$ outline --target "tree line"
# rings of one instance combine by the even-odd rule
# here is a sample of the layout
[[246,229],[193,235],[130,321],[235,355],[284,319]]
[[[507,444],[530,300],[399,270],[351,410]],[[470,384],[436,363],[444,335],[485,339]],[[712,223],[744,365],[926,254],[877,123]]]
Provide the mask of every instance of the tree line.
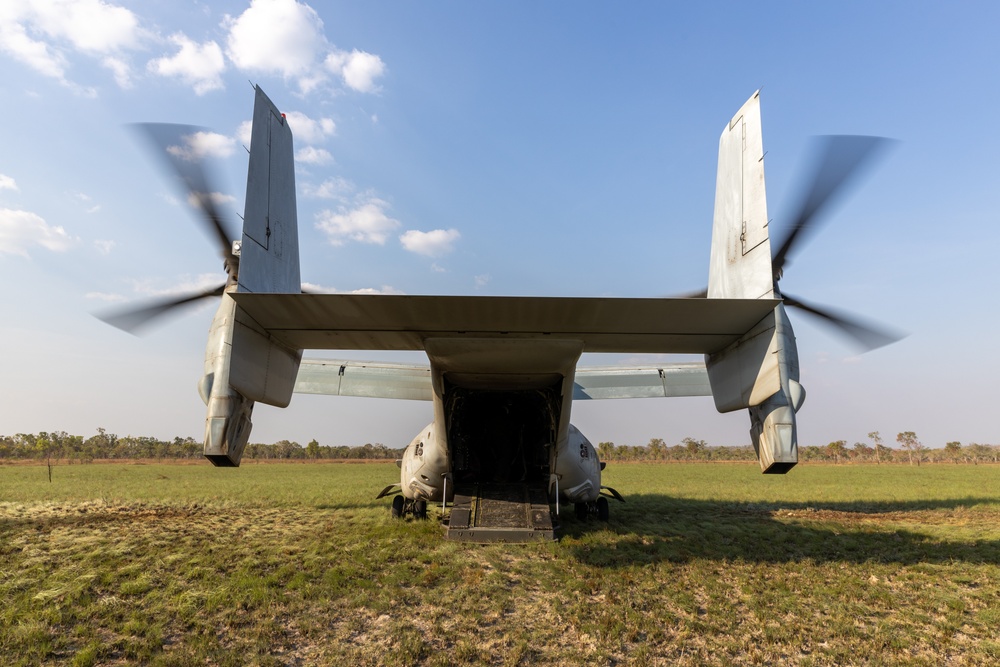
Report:
[[[99,427],[96,434],[88,438],[63,431],[0,436],[0,460],[40,460],[53,459],[84,463],[99,459],[123,460],[136,459],[201,459],[203,443],[190,437],[165,440],[143,436],[119,436]],[[846,440],[838,440],[822,446],[810,445],[799,447],[799,460],[841,463],[854,462],[877,463],[971,463],[1000,462],[1000,445],[949,442],[940,448],[929,448],[911,431],[900,432],[895,439],[898,449],[886,445],[878,430],[868,434],[869,442],[856,442],[849,446]],[[617,445],[612,442],[601,442],[596,447],[600,458],[605,461],[754,461],[758,458],[752,446],[711,446],[704,440],[687,437],[677,444],[669,445],[661,438],[653,438],[645,445]],[[381,443],[369,443],[359,446],[336,446],[322,445],[314,439],[304,446],[295,441],[283,440],[271,444],[251,443],[246,446],[242,458],[252,460],[296,460],[349,459],[393,460],[402,456],[404,449],[390,448]]]
[[[869,442],[856,442],[849,446],[846,440],[838,440],[822,446],[814,445],[799,446],[799,461],[808,461],[842,463],[853,462],[876,463],[907,463],[914,466],[923,463],[1000,463],[1000,446],[972,443],[964,445],[957,441],[948,442],[941,448],[929,448],[920,441],[915,432],[907,431],[896,434],[897,449],[887,446],[878,430],[868,434]],[[598,456],[604,461],[757,461],[756,451],[750,445],[738,447],[710,446],[703,440],[686,437],[680,443],[670,446],[661,439],[653,438],[645,446],[616,445],[612,442],[602,442],[597,445]]]
[[[204,444],[190,437],[165,440],[144,436],[119,436],[98,427],[97,434],[86,439],[78,435],[70,435],[64,431],[0,436],[0,459],[27,460],[55,459],[83,463],[99,459],[123,460],[136,459],[201,459]],[[403,449],[393,449],[379,443],[356,446],[335,446],[321,445],[314,439],[304,446],[295,441],[283,440],[271,444],[249,443],[244,450],[243,458],[252,460],[309,459],[394,459],[402,457]]]

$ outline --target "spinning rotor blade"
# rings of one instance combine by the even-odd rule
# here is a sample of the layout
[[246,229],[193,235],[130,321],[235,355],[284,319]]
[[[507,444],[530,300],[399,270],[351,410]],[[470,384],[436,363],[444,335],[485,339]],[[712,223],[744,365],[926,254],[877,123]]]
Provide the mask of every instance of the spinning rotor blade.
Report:
[[151,320],[179,306],[205,298],[216,296],[221,296],[225,291],[226,283],[201,292],[179,297],[173,297],[163,300],[155,301],[139,308],[122,310],[105,315],[96,315],[99,319],[126,332],[133,333]]
[[802,233],[815,226],[818,215],[824,207],[845,185],[852,178],[861,173],[863,165],[889,144],[889,140],[884,137],[839,135],[822,137],[814,176],[798,213],[792,220],[787,237],[774,254],[772,264],[775,280],[780,279],[789,254],[801,237]]
[[854,341],[862,351],[869,351],[901,340],[904,335],[877,328],[870,324],[864,323],[828,308],[822,308],[810,305],[798,298],[787,294],[781,294],[785,305],[798,308],[822,319],[834,327],[842,334]]
[[183,182],[185,189],[184,194],[187,200],[198,208],[210,235],[215,237],[221,255],[225,261],[227,273],[233,276],[236,264],[231,245],[234,237],[227,231],[223,220],[212,198],[217,191],[212,188],[203,165],[207,133],[196,127],[183,125],[147,123],[136,125],[152,143],[157,152],[166,162],[174,174]]

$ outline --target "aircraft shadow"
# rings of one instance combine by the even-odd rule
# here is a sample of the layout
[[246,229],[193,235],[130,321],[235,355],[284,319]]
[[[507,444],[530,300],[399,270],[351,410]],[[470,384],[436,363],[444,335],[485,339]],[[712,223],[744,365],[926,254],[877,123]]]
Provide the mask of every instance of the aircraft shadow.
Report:
[[[925,514],[929,510],[949,510],[959,513],[976,504],[997,504],[996,497],[894,502],[800,502],[746,503],[678,499],[661,494],[628,495],[626,504],[612,503],[610,522],[605,526],[593,519],[583,522],[575,519],[571,511],[561,513],[559,536],[581,538],[571,546],[575,558],[590,565],[612,568],[667,561],[681,563],[699,559],[767,563],[817,562],[918,564],[960,561],[977,564],[1000,564],[1000,540],[949,541],[899,525],[918,527],[922,521],[930,526],[948,523],[948,513]],[[616,535],[611,540],[590,540],[587,534],[606,529]]]

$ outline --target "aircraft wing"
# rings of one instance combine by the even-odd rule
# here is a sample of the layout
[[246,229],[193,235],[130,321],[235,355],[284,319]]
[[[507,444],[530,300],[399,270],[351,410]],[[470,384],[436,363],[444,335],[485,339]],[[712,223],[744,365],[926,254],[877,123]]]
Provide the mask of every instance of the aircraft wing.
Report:
[[[420,400],[432,400],[431,370],[428,365],[305,358],[301,362],[294,392],[301,393]],[[691,362],[640,366],[579,367],[576,371],[573,400],[658,397],[711,396],[706,368],[702,362]]]
[[307,358],[302,358],[293,392],[299,393],[418,400],[432,400],[431,372],[429,365],[411,365],[407,364]]
[[717,352],[740,338],[774,309],[779,299],[550,297],[519,297],[260,293],[238,292],[231,294],[241,309],[273,340],[293,349],[388,350],[423,350],[425,341],[433,338],[562,339],[582,341],[585,352],[650,353],[681,353],[696,354]]

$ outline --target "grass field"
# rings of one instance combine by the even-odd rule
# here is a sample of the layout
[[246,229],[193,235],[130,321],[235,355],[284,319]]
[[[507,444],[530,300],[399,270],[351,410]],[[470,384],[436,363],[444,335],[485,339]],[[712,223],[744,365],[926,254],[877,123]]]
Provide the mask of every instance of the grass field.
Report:
[[391,521],[386,500],[372,500],[381,487],[399,479],[393,464],[364,465],[250,465],[237,469],[174,465],[79,465],[55,467],[49,484],[45,466],[0,466],[0,653],[2,664],[341,665],[560,665],[841,664],[1000,665],[1000,466],[800,466],[786,476],[763,476],[751,465],[610,465],[604,480],[624,493],[628,504],[613,503],[610,524],[580,523],[565,511],[559,543],[479,546],[445,542],[437,522]]

